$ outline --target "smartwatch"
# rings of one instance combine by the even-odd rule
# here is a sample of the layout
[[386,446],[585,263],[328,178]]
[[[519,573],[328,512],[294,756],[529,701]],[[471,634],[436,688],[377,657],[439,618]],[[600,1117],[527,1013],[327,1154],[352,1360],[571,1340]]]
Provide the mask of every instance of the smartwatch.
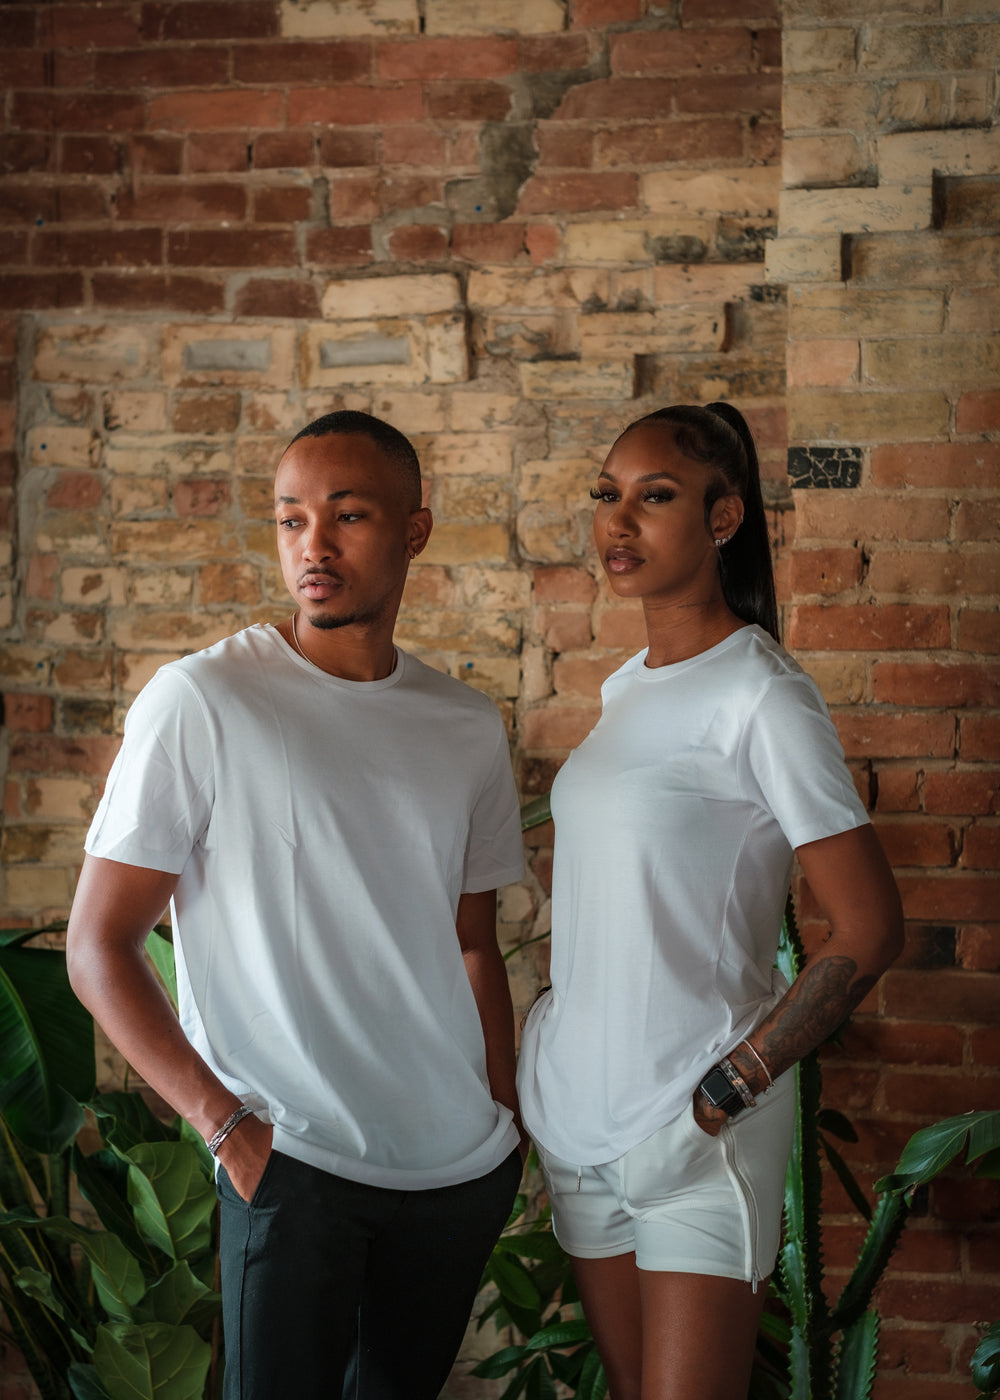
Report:
[[734,1117],[747,1106],[736,1087],[720,1065],[715,1065],[708,1072],[699,1086],[700,1091],[711,1104],[725,1112],[730,1117]]

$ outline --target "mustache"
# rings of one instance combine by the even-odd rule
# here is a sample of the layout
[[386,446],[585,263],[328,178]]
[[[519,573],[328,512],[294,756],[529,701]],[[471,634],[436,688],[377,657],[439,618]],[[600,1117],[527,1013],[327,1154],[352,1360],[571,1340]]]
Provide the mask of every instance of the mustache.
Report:
[[335,570],[325,567],[315,567],[308,570],[298,577],[297,582],[299,586],[303,586],[311,580],[322,578],[329,578],[338,582],[343,582],[342,576]]

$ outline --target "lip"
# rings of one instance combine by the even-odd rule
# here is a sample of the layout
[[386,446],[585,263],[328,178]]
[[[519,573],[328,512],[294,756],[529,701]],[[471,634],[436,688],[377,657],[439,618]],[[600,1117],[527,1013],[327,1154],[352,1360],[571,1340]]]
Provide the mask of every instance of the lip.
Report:
[[298,585],[300,592],[310,600],[317,601],[330,597],[343,586],[343,581],[337,574],[327,571],[311,571],[300,578]]
[[609,573],[619,575],[630,573],[642,565],[643,559],[630,550],[619,547],[605,551],[604,561],[605,567]]

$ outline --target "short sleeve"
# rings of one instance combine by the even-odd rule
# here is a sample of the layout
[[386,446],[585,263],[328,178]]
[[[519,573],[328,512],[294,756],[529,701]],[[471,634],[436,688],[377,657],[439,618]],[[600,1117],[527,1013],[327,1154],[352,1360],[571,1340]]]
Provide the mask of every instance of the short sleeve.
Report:
[[767,685],[748,721],[740,751],[738,770],[742,795],[770,810],[792,848],[867,824],[869,819],[847,768],[844,753],[825,704],[813,681],[800,671],[776,677]]
[[105,790],[87,836],[85,848],[90,855],[179,875],[196,843],[203,838],[211,818],[213,795],[213,746],[201,703],[193,686],[183,674],[166,667],[157,673],[135,700],[126,718],[123,742],[111,770]]
[[523,842],[520,823],[520,813],[505,730],[499,712],[495,712],[496,741],[492,764],[473,808],[470,823],[463,880],[463,893],[475,893],[517,882],[524,877]]

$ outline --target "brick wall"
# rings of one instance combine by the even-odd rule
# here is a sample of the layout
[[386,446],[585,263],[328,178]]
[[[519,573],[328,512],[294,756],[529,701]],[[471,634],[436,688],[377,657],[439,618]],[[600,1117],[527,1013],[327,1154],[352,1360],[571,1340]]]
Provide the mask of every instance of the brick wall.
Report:
[[[996,828],[996,532],[1000,259],[995,64],[1000,22],[983,0],[872,19],[861,0],[497,0],[486,6],[450,0],[108,0],[103,4],[5,4],[0,11],[0,70],[6,89],[0,165],[0,352],[4,499],[12,524],[0,623],[5,702],[4,917],[18,923],[66,913],[86,828],[129,701],[162,661],[288,609],[271,548],[268,483],[278,452],[296,428],[331,406],[361,407],[397,422],[419,445],[437,527],[410,581],[400,626],[403,643],[496,697],[508,718],[523,794],[538,794],[595,719],[599,681],[642,641],[637,613],[608,597],[589,546],[589,481],[607,446],[626,421],[665,401],[731,398],[747,413],[760,441],[788,640],[823,688],[901,880],[910,921],[908,952],[827,1066],[828,1095],[861,1130],[851,1159],[865,1181],[887,1168],[914,1127],[951,1111],[998,1104]],[[1000,1193],[954,1180],[934,1188],[881,1293],[886,1322],[879,1400],[969,1394],[964,1368],[976,1323],[1000,1314],[995,1255]],[[502,900],[504,938],[517,943],[545,927],[550,831],[532,835],[532,877]],[[832,1268],[844,1266],[857,1242],[858,1219],[831,1188]],[[531,1000],[544,955],[532,950],[511,962],[517,1001]],[[819,936],[802,890],[806,935]]]

